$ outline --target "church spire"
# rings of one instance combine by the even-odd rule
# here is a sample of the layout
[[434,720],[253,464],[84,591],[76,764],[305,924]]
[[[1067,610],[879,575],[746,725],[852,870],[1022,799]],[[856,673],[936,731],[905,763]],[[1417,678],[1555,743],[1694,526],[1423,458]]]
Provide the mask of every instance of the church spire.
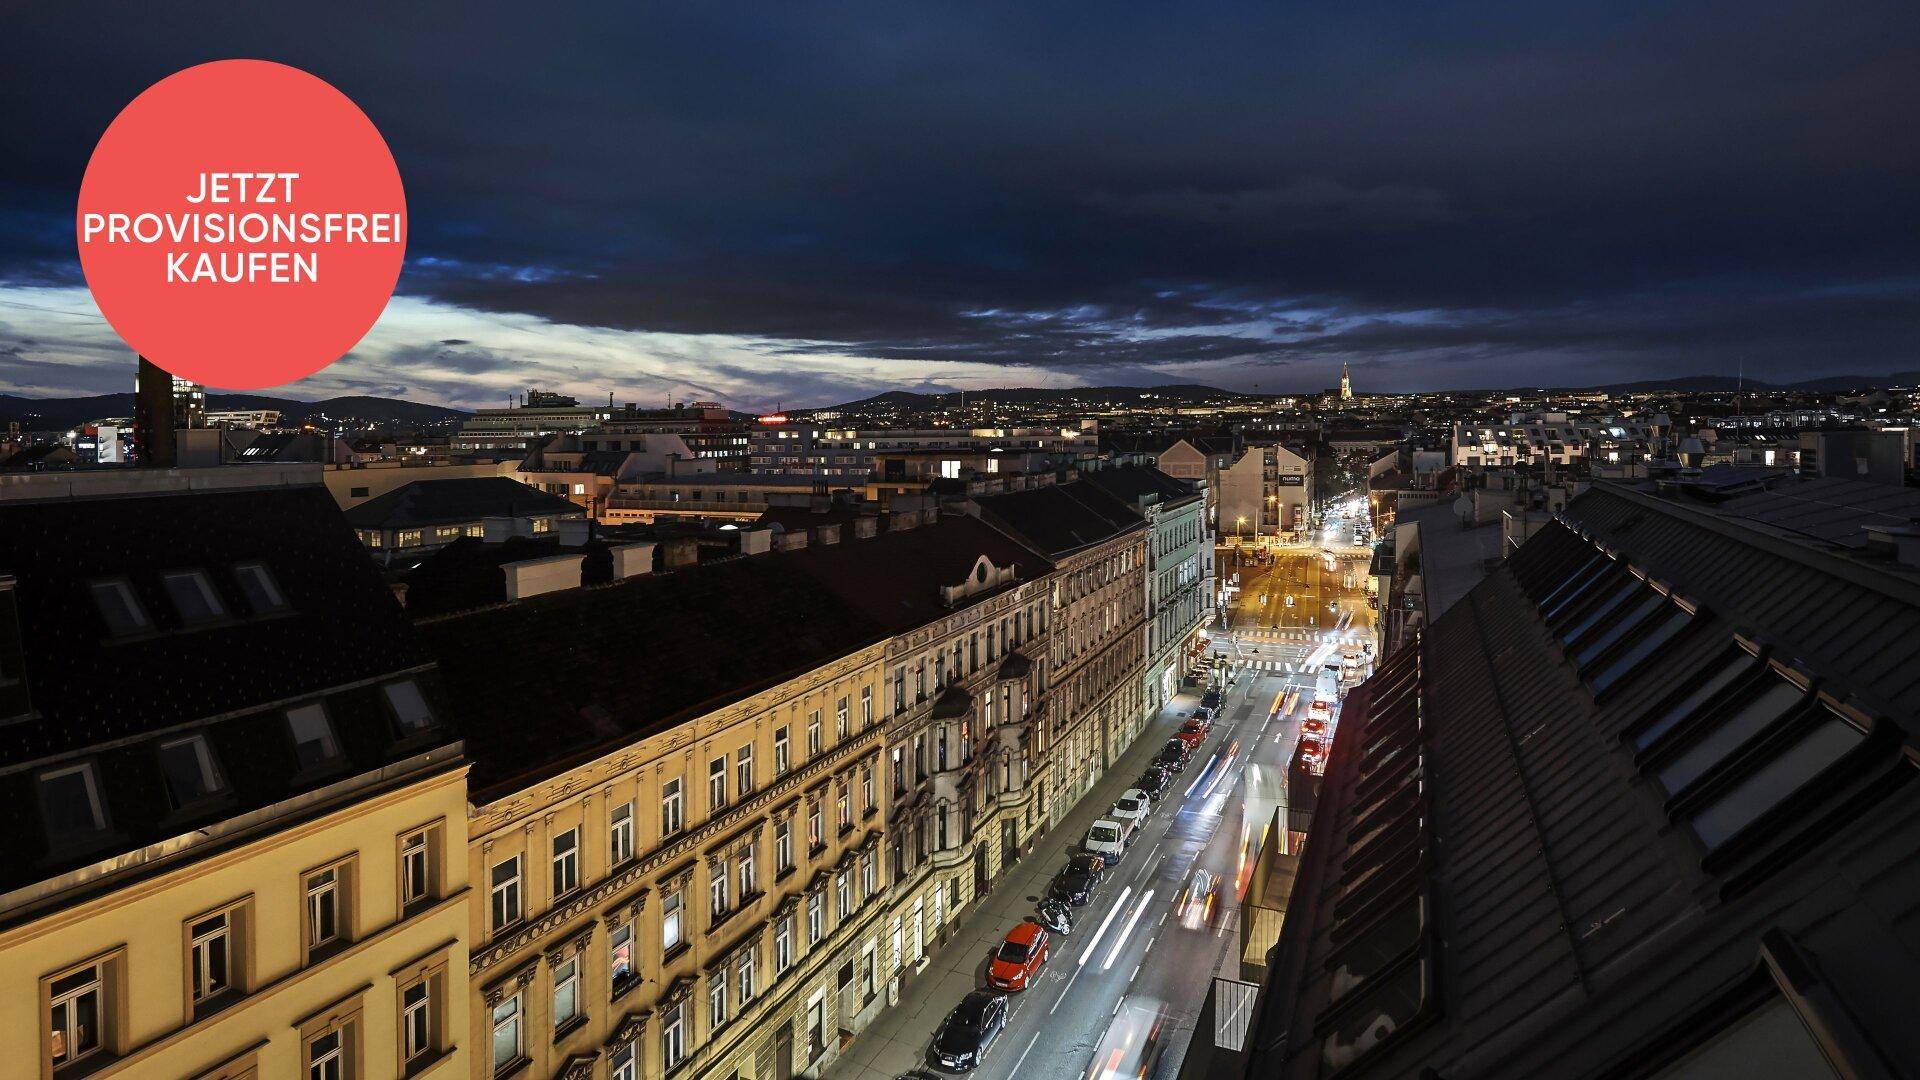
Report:
[[1344,401],[1351,401],[1353,396],[1348,362],[1343,362],[1340,390],[1340,398]]

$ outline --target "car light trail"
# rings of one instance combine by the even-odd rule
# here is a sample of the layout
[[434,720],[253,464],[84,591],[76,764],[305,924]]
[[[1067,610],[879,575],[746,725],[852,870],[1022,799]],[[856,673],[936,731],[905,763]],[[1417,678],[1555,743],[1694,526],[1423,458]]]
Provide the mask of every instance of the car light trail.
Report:
[[1154,890],[1146,890],[1102,964],[1102,971],[1109,969],[1130,937],[1142,915],[1154,896]]
[[1123,889],[1116,902],[1077,961],[1076,966],[1084,966],[1108,929],[1115,917],[1124,906],[1128,896],[1131,892],[1131,885]]

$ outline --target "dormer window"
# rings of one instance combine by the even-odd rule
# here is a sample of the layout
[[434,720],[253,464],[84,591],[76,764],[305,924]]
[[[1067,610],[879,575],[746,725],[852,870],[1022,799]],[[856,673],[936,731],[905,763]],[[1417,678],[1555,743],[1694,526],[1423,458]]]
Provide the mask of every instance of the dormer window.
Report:
[[144,632],[151,628],[151,620],[125,578],[93,582],[90,588],[97,609],[104,620],[110,633],[115,637],[128,636]]
[[287,606],[284,596],[267,567],[261,563],[244,563],[234,567],[234,576],[248,602],[250,608],[254,614],[264,614],[284,610]]
[[162,574],[162,584],[180,617],[183,624],[190,625],[216,620],[225,615],[225,608],[203,571],[189,570]]
[[288,710],[286,716],[298,764],[303,770],[320,768],[339,757],[339,748],[329,720],[323,706],[317,703]]
[[384,694],[403,735],[417,734],[434,726],[435,719],[416,681],[408,679],[389,684],[383,688]]
[[194,735],[161,742],[158,751],[159,760],[172,804],[176,809],[187,807],[204,800],[223,790],[224,784],[204,736]]
[[39,777],[40,798],[48,833],[55,839],[82,837],[105,830],[106,820],[93,767],[89,762],[45,771]]

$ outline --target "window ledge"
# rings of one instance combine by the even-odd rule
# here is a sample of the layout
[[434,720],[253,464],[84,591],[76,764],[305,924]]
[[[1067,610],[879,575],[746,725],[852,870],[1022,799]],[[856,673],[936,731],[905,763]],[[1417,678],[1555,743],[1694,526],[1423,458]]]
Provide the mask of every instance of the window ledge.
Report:
[[589,1015],[584,1012],[578,1012],[571,1018],[554,1029],[552,1040],[555,1044],[562,1042],[565,1038],[584,1027],[589,1022]]
[[404,1080],[417,1080],[434,1072],[453,1059],[452,1049],[440,1049],[424,1055],[406,1066],[401,1074]]
[[645,978],[636,973],[614,982],[610,989],[609,1001],[617,1002],[642,984]]
[[497,1069],[491,1074],[492,1080],[504,1080],[525,1073],[532,1063],[531,1057],[524,1055],[505,1066]]
[[661,954],[660,962],[663,967],[677,959],[691,949],[691,941],[684,939]]

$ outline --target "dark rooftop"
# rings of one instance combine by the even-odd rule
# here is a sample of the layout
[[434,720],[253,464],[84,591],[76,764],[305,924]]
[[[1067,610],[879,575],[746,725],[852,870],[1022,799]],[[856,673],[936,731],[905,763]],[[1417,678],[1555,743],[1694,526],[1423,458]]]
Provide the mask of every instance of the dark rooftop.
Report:
[[964,583],[983,554],[997,566],[1017,565],[1023,581],[1049,569],[1043,559],[976,520],[944,517],[935,524],[832,545],[740,557],[421,620],[417,629],[439,660],[463,720],[475,802],[483,802],[754,694],[953,610],[941,603],[940,586]]
[[491,517],[585,516],[584,508],[561,497],[544,492],[507,477],[473,477],[414,481],[344,511],[347,519],[357,529],[390,529],[459,524]]
[[[1800,1036],[1743,1059],[1747,1076],[1798,1075],[1823,1052],[1857,1063],[1846,1075],[1895,1075],[1888,1063],[1920,1061],[1920,1036],[1907,1015],[1920,964],[1912,912],[1920,908],[1920,795],[1912,749],[1920,732],[1920,592],[1907,577],[1780,536],[1765,526],[1603,483],[1582,495],[1348,699],[1250,1042],[1252,1077],[1455,1077],[1650,1076],[1769,1001],[1802,1002]],[[1808,1032],[1836,1031],[1815,1050]]]
[[982,518],[1005,529],[1055,560],[1145,525],[1142,517],[1121,501],[1082,478],[1071,482],[982,497],[977,500]]
[[[451,734],[400,739],[377,681],[411,672],[432,701],[434,679],[409,624],[325,489],[318,486],[32,501],[0,500],[0,574],[12,574],[17,636],[0,627],[0,685],[18,678],[12,694],[0,695],[0,857],[0,891],[200,828],[452,742]],[[84,760],[94,764],[107,827],[76,845],[50,843],[34,785],[38,772]],[[170,802],[155,748],[159,734],[205,733],[216,770],[228,785],[217,797],[177,810]],[[323,700],[338,746],[338,761],[301,771],[283,712],[289,705]]]
[[1131,506],[1141,508],[1151,504],[1164,505],[1199,498],[1199,492],[1187,482],[1176,479],[1153,467],[1121,467],[1082,472],[1079,479]]

